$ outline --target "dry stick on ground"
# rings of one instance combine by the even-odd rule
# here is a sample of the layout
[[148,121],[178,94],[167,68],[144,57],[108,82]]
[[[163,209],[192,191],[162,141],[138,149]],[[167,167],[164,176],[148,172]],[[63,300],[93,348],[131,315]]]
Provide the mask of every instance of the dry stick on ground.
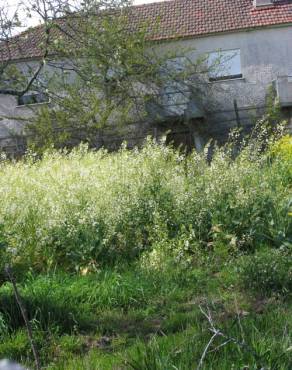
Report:
[[199,362],[198,367],[197,365],[197,370],[201,369],[203,365],[204,360],[212,343],[213,343],[216,337],[220,335],[220,331],[214,328],[213,321],[210,312],[209,307],[207,307],[208,314],[205,312],[203,310],[201,306],[199,306],[200,310],[202,313],[207,319],[211,325],[211,332],[213,332],[213,335],[208,343],[205,348]]
[[[200,359],[199,363],[197,367],[197,370],[201,369],[203,365],[203,363],[208,353],[215,352],[215,351],[231,342],[252,353],[255,358],[259,359],[259,358],[258,354],[243,341],[240,341],[235,338],[225,335],[220,329],[216,328],[213,320],[211,314],[209,307],[207,305],[207,312],[205,312],[201,306],[199,306],[200,310],[210,324],[210,328],[209,329],[213,334],[211,338],[207,344]],[[210,347],[216,338],[216,337],[220,337],[226,340],[223,343],[219,345],[215,348],[210,351],[209,350]],[[264,366],[263,368],[262,366],[260,370],[264,370]]]
[[22,316],[25,322],[25,324],[30,342],[34,357],[37,370],[41,370],[41,367],[38,353],[35,342],[34,343],[32,328],[29,320],[28,317],[26,309],[23,303],[17,287],[15,279],[13,275],[11,267],[7,265],[5,268],[5,271],[13,287],[15,297],[18,305],[21,311]]

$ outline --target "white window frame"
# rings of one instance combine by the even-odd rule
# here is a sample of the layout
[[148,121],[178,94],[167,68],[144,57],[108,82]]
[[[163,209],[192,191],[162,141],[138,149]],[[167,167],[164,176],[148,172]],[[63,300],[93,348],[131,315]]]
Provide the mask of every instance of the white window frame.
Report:
[[238,79],[242,79],[243,77],[242,71],[241,54],[241,49],[233,49],[223,50],[219,49],[221,50],[213,51],[208,53],[208,65],[209,81],[212,82],[229,80]]

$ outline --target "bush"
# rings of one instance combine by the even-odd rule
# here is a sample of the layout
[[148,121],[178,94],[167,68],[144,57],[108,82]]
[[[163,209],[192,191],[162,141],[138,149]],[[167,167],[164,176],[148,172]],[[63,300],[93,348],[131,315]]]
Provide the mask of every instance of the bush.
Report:
[[292,158],[292,137],[291,135],[287,135],[285,136],[277,142],[275,144],[272,148],[272,152],[273,154],[281,157],[287,160],[291,160]]
[[292,250],[290,246],[285,253],[283,250],[266,250],[253,256],[245,257],[240,269],[240,275],[243,286],[247,289],[250,289],[259,293],[264,296],[270,296],[274,294],[288,295],[292,293]]

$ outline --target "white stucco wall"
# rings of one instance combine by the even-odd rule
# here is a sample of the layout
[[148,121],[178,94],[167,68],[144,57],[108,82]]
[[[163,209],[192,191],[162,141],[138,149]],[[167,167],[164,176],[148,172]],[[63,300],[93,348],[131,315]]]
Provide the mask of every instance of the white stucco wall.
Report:
[[226,127],[232,127],[236,124],[233,100],[236,99],[240,113],[240,117],[243,124],[251,122],[252,118],[260,116],[264,112],[266,94],[269,87],[278,76],[287,75],[292,75],[292,24],[291,26],[247,31],[227,34],[220,34],[194,39],[183,40],[170,42],[162,47],[166,50],[178,50],[179,47],[189,52],[194,61],[200,54],[212,52],[219,49],[224,50],[240,49],[241,53],[241,65],[243,78],[221,82],[214,82],[214,106],[212,103],[212,111],[208,113],[208,120],[216,132],[216,126],[221,129],[220,123],[225,123]]
[[[228,129],[236,124],[233,102],[236,98],[240,113],[240,118],[243,124],[250,123],[252,118],[261,115],[264,109],[267,89],[278,76],[287,75],[292,75],[292,26],[270,28],[225,34],[221,34],[198,38],[167,42],[157,46],[161,52],[172,50],[177,52],[181,49],[187,51],[194,61],[199,55],[219,50],[241,49],[241,63],[243,78],[221,82],[214,82],[214,104],[206,104],[207,107],[212,105],[212,110],[208,112],[207,120],[209,124],[208,129],[213,132],[222,130],[223,126]],[[26,117],[31,114],[31,108],[17,107],[17,98],[0,95],[0,117],[7,116],[15,117],[17,116]],[[0,138],[8,135],[11,130],[20,130],[24,122],[13,119],[4,118],[0,122]],[[21,63],[24,68],[26,63]]]

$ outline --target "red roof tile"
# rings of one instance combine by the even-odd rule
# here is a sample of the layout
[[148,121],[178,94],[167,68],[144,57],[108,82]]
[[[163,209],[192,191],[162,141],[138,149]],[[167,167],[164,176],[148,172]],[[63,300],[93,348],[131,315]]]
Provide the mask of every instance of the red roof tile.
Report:
[[144,19],[154,23],[157,18],[159,19],[159,31],[154,34],[153,38],[157,40],[161,40],[178,37],[196,37],[204,35],[222,32],[227,32],[288,23],[292,23],[292,1],[287,0],[279,1],[274,5],[267,7],[255,8],[253,5],[253,0],[177,0],[138,6],[134,7],[132,12],[134,19],[138,22]]
[[[136,27],[142,22],[146,22],[149,26],[149,34],[152,40],[164,40],[177,38],[196,37],[212,34],[250,29],[278,25],[292,24],[292,0],[279,0],[276,4],[267,7],[255,8],[253,5],[253,0],[177,0],[154,3],[132,7],[130,11],[131,23]],[[45,38],[43,28],[40,26],[23,33],[16,37],[11,45],[11,55],[12,59],[34,58],[42,56],[42,44]]]

